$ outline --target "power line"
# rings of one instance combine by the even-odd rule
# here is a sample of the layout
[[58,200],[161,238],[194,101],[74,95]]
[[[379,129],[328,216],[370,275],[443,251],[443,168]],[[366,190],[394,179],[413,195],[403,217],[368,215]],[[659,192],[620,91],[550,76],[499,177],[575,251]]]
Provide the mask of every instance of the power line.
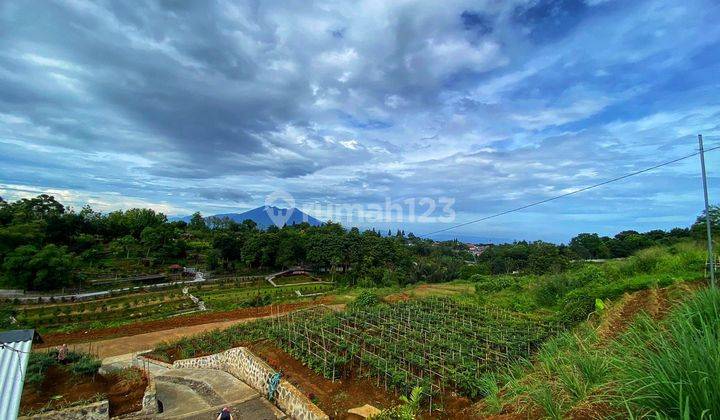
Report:
[[[573,195],[628,178],[660,168],[699,155],[700,151],[668,161],[637,171],[633,172],[576,190],[563,194],[504,211],[453,226],[428,233],[417,236],[419,237],[426,237],[468,225],[498,217],[504,215],[522,210],[562,198]],[[705,153],[720,149],[720,146],[704,149]]]

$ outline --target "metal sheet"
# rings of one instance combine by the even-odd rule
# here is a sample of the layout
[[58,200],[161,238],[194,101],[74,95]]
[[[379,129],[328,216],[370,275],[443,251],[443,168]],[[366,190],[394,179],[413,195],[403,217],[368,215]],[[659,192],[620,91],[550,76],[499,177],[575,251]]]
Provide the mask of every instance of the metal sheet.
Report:
[[0,343],[0,419],[8,419],[13,420],[17,418],[23,388],[23,384],[32,344],[32,337],[28,340],[24,341],[16,341]]

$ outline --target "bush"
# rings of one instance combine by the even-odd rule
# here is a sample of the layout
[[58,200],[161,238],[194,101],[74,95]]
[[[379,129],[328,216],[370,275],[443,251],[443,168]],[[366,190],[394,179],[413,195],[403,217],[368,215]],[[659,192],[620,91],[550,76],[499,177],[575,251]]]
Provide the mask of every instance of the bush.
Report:
[[49,367],[58,363],[57,358],[57,351],[45,353],[43,352],[37,352],[31,353],[29,358],[25,380],[30,384],[34,385],[38,385],[43,382],[45,372]]
[[380,301],[380,300],[377,294],[371,291],[367,290],[362,290],[352,303],[351,302],[350,306],[356,308],[362,308],[371,307],[377,305]]
[[540,281],[535,290],[535,297],[539,304],[547,306],[553,306],[569,292],[579,288],[587,284],[587,277],[579,276],[575,273],[567,273],[563,274],[543,276]]
[[272,302],[272,298],[270,295],[266,294],[257,294],[247,302],[247,305],[251,307],[258,307],[270,305]]
[[475,282],[475,289],[476,293],[491,292],[498,292],[514,286],[519,286],[517,279],[511,276],[488,276],[477,274],[470,277],[471,281]]
[[68,369],[75,375],[91,376],[95,375],[98,371],[101,365],[101,361],[97,359],[90,355],[84,354],[78,358],[79,359],[68,365]]

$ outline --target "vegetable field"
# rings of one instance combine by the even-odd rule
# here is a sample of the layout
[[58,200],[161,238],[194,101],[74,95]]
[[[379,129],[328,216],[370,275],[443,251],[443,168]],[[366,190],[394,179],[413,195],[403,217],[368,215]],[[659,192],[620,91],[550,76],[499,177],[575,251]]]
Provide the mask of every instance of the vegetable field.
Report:
[[482,395],[482,374],[496,370],[531,353],[546,339],[558,331],[560,325],[551,319],[460,303],[448,298],[435,298],[352,310],[336,314],[326,308],[313,308],[294,312],[272,319],[270,334],[278,345],[316,371],[331,379],[350,377],[355,374],[375,377],[378,385],[394,389],[405,394],[416,385],[422,385],[431,398],[451,389],[472,398]]

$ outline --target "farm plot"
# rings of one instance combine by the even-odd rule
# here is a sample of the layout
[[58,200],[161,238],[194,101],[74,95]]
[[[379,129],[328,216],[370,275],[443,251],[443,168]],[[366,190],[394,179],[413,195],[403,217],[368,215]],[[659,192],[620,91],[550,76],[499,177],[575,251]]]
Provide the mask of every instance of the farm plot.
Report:
[[[317,293],[325,293],[334,289],[334,284],[319,284],[315,285],[294,285],[281,288],[277,288],[267,285],[234,289],[217,289],[210,291],[192,292],[197,296],[202,299],[210,310],[230,310],[238,308],[263,306],[277,303],[293,301],[300,298],[304,295],[309,295]],[[300,296],[296,293],[300,291]]]
[[40,329],[44,332],[63,331],[69,331],[85,328],[119,320],[141,320],[165,317],[194,310],[196,306],[192,301],[178,290],[130,295],[87,302],[52,304],[27,305],[19,309],[17,318],[21,325],[29,325]]
[[481,396],[483,373],[494,371],[533,352],[541,342],[558,331],[560,325],[550,319],[472,305],[465,305],[448,298],[433,298],[380,306],[370,309],[358,309],[337,313],[321,308],[314,308],[283,315],[272,320],[270,334],[279,346],[317,372],[331,379],[351,377],[356,374],[374,377],[378,385],[394,389],[406,395],[413,386],[422,385],[431,398],[451,389],[471,398]]

